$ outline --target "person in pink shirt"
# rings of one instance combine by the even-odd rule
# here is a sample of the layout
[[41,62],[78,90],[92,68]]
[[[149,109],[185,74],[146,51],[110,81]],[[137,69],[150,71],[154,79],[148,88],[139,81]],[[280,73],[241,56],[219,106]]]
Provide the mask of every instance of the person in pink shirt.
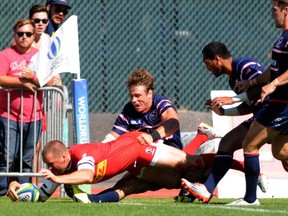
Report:
[[[4,87],[21,87],[25,91],[17,90],[8,90],[0,90],[0,96],[1,100],[0,107],[0,172],[15,172],[22,168],[22,172],[32,172],[32,160],[34,152],[34,147],[38,141],[40,134],[43,114],[42,103],[42,96],[41,91],[34,95],[35,90],[39,87],[39,83],[35,69],[34,60],[38,50],[32,46],[35,35],[35,24],[29,19],[20,19],[13,27],[15,43],[0,52],[0,60],[1,64],[0,71],[0,86]],[[5,177],[0,177],[0,195],[6,195],[10,178]],[[29,177],[18,177],[20,183],[29,182]],[[20,153],[20,145],[21,141],[23,145],[22,150],[22,158],[19,157]],[[52,86],[53,79],[46,84]],[[20,167],[20,159],[22,162],[22,167]],[[22,100],[21,97],[22,91],[23,93]]]

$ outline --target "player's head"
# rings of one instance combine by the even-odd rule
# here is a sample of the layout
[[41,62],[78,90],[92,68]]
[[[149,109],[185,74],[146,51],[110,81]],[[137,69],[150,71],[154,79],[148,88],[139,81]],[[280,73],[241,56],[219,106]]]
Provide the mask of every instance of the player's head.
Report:
[[57,25],[61,24],[64,21],[65,17],[68,13],[71,8],[70,0],[47,0],[46,5],[47,9],[49,13],[49,17],[52,22],[53,23]]
[[[288,18],[288,0],[272,0],[273,5],[272,6],[272,15],[271,13],[273,20],[274,18],[274,23],[277,28],[287,28]],[[286,22],[286,26],[285,24]]]
[[142,113],[148,111],[149,109],[152,105],[152,100],[154,92],[154,79],[151,73],[150,73],[145,69],[136,69],[129,77],[127,83],[127,87],[129,92],[130,98],[130,100],[134,107],[137,112],[141,112]]
[[52,140],[45,145],[42,151],[42,155],[43,161],[47,166],[47,168],[51,170],[51,172],[55,174],[56,175],[63,174],[67,169],[70,163],[71,159],[69,152],[66,146],[60,141],[56,140]]
[[223,61],[224,61],[232,57],[231,56],[231,55],[225,44],[224,44],[220,42],[215,41],[211,42],[204,47],[202,51],[203,58],[203,62],[205,63],[207,69],[212,72],[213,75],[217,77],[218,77],[226,72],[224,72]]

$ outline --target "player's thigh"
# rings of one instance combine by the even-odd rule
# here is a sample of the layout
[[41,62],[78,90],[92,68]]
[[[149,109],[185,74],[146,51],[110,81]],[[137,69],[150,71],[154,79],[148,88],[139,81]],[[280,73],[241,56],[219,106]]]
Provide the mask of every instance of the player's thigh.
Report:
[[155,167],[147,166],[149,167],[145,167],[144,171],[141,176],[140,179],[150,183],[159,185],[161,187],[170,189],[173,188],[178,188],[180,184],[180,180],[181,176],[180,172],[179,172],[175,170],[159,167]]
[[183,151],[167,145],[163,144],[157,144],[157,149],[152,161],[151,165],[153,166],[154,165],[158,167],[163,167],[175,169],[182,169],[186,167],[187,165],[187,154]]
[[287,161],[288,159],[288,135],[278,134],[277,136],[273,137],[271,141],[272,145],[272,153],[275,158],[279,160],[282,160]]
[[244,139],[242,144],[244,151],[254,153],[258,152],[259,149],[266,143],[270,142],[271,139],[269,131],[266,127],[255,120],[256,121],[253,121]]
[[248,131],[248,128],[241,124],[239,125],[230,131],[221,139],[219,144],[218,151],[221,151],[233,154],[233,152],[242,148],[242,142]]

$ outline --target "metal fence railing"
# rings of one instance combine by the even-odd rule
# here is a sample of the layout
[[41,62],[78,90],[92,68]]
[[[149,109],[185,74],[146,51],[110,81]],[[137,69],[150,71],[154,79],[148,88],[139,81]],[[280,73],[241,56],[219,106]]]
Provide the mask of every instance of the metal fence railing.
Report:
[[[24,123],[21,119],[19,123],[20,127],[20,142],[19,149],[17,149],[19,157],[19,164],[16,165],[19,167],[19,172],[12,172],[9,168],[11,161],[9,162],[10,157],[9,152],[10,145],[9,138],[10,134],[9,133],[10,122],[9,118],[11,110],[10,108],[11,104],[11,91],[15,96],[15,90],[18,94],[19,91],[19,97],[21,102],[20,107],[20,116],[23,116],[24,110],[23,102],[24,92],[29,90],[22,88],[16,88],[0,87],[0,91],[5,91],[7,94],[7,102],[8,128],[6,136],[7,137],[6,142],[7,151],[6,152],[7,156],[6,161],[6,171],[0,172],[0,176],[17,177],[27,176],[30,177],[38,177],[42,176],[38,173],[39,169],[44,168],[45,166],[39,153],[47,142],[54,139],[60,140],[68,146],[67,139],[68,141],[67,132],[67,107],[69,107],[67,91],[65,86],[61,87],[45,87],[37,89],[34,93],[33,97],[35,102],[35,98],[38,98],[40,93],[43,101],[42,108],[44,115],[42,121],[42,125],[40,138],[41,139],[37,140],[36,135],[36,122],[33,123],[34,131],[34,150],[34,160],[37,161],[33,163],[33,168],[32,172],[24,172],[22,167],[23,147],[23,134],[24,136],[23,126]],[[34,117],[35,115],[37,106],[34,103],[33,108]]]

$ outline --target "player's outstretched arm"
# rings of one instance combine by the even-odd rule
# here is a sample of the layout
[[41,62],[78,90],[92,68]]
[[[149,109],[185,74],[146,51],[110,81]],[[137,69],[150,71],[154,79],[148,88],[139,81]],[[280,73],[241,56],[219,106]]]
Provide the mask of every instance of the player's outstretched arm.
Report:
[[69,174],[60,175],[56,175],[51,172],[50,170],[46,169],[41,169],[40,172],[46,179],[50,180],[55,183],[62,184],[73,184],[71,185],[78,184],[90,184],[94,183],[94,174],[92,170],[88,169],[84,169],[78,170]]
[[19,189],[21,186],[21,184],[20,183],[16,181],[12,181],[9,185],[8,189],[8,193],[9,197],[12,201],[18,201],[19,197],[18,199],[18,196],[16,192],[18,188]]

